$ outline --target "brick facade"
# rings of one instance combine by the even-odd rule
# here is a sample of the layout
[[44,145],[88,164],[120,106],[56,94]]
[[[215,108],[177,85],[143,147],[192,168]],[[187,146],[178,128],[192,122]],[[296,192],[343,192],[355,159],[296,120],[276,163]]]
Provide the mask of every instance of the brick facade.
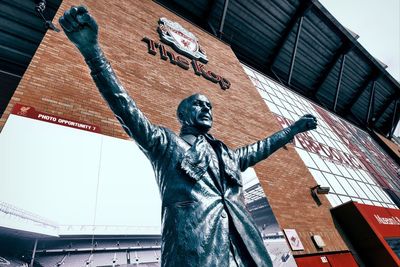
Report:
[[[245,73],[236,57],[229,46],[151,1],[119,1],[115,2],[87,0],[81,2],[88,7],[100,26],[100,42],[104,51],[121,81],[142,110],[152,122],[170,127],[175,131],[179,131],[179,124],[176,118],[176,108],[181,99],[196,92],[208,95],[214,107],[214,126],[211,133],[231,147],[235,147],[256,141],[281,129],[273,114],[268,109]],[[43,40],[0,121],[0,129],[4,126],[13,106],[17,103],[28,105],[43,112],[99,126],[103,134],[120,138],[128,138],[97,91],[83,59],[64,34],[49,31]],[[294,254],[318,253],[311,240],[311,235],[320,234],[327,245],[323,252],[348,249],[335,227],[329,210],[330,204],[325,197],[321,196],[322,205],[318,207],[310,194],[309,188],[317,184],[292,146],[288,146],[256,166],[256,171],[281,228],[296,228],[306,250]],[[165,17],[178,22],[197,36],[209,59],[206,68],[228,79],[232,83],[231,88],[225,91],[218,85],[194,74],[193,69],[186,70],[161,59],[159,55],[152,55],[147,52],[147,44],[141,40],[145,36],[158,42],[157,22],[160,17]],[[71,0],[64,0],[58,12],[56,19],[70,6],[77,3]],[[167,50],[173,50],[167,45]]]

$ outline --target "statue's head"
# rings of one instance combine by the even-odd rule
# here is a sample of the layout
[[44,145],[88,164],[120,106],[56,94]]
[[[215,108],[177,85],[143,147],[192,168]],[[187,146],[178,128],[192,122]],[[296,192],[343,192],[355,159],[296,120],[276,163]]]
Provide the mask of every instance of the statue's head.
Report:
[[201,133],[206,133],[212,126],[213,119],[212,112],[212,107],[211,103],[207,97],[203,95],[199,94],[194,94],[182,100],[178,107],[177,111],[177,115],[178,119],[183,127],[193,127]]

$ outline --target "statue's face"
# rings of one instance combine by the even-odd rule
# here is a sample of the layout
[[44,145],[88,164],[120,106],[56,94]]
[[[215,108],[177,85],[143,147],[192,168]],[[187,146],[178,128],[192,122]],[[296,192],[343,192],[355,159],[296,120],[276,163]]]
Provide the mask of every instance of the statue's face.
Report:
[[212,107],[210,102],[206,96],[198,94],[191,96],[187,109],[188,122],[193,126],[198,129],[204,131],[208,131],[212,126],[213,119],[212,112]]

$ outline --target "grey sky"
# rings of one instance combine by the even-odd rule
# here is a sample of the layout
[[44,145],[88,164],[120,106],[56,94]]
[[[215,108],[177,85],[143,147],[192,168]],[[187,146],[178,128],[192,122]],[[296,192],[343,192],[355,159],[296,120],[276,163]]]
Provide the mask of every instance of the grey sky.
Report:
[[396,80],[400,81],[400,0],[319,0],[328,10],[342,25],[360,35],[358,40],[366,49],[371,55],[377,58],[388,66],[387,70]]

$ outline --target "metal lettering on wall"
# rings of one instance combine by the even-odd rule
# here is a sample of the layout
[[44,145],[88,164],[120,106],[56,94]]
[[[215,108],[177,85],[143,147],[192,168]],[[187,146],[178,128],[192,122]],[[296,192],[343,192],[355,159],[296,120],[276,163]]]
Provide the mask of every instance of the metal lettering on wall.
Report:
[[200,76],[214,83],[218,83],[223,90],[229,89],[231,84],[227,79],[216,73],[205,68],[205,65],[208,61],[206,54],[201,48],[196,38],[193,34],[182,27],[179,23],[173,22],[162,17],[159,22],[158,32],[159,32],[161,41],[171,46],[176,52],[182,55],[177,55],[172,51],[166,49],[166,46],[147,37],[141,39],[148,45],[148,53],[152,55],[159,53],[161,60],[169,61],[172,65],[176,65],[188,71],[191,65],[196,76]]

